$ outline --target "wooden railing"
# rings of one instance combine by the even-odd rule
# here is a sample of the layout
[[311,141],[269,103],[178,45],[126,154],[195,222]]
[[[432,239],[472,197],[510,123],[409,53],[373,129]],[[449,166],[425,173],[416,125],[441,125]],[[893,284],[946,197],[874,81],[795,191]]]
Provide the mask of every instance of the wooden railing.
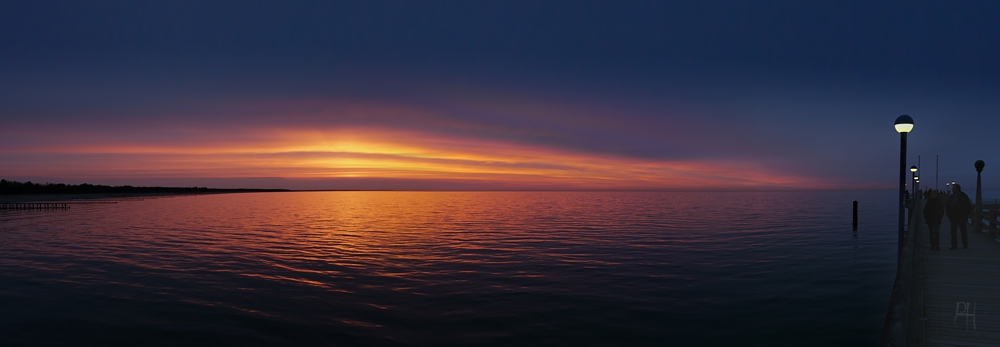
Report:
[[923,333],[923,327],[919,320],[923,313],[922,280],[918,273],[920,264],[919,257],[920,248],[916,244],[917,224],[922,218],[923,200],[909,200],[906,205],[908,210],[908,227],[904,239],[904,245],[897,264],[897,271],[886,317],[883,324],[883,328],[879,343],[879,347],[891,347],[916,346],[920,337]]
[[[994,207],[982,207],[980,220],[982,221],[982,230],[988,230],[993,238],[1000,238],[1000,221],[998,221],[998,216],[1000,216],[1000,208]],[[975,223],[973,220],[973,226]]]

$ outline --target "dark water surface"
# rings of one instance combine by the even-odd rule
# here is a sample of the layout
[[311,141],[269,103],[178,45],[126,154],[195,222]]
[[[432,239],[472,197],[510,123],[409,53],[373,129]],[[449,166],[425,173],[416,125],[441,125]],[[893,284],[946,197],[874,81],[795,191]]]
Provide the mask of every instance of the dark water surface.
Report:
[[[615,346],[707,345],[724,346],[844,346],[877,344],[895,272],[895,192],[760,192],[738,193],[616,192],[300,192],[173,197],[102,205],[75,205],[69,211],[0,211],[0,344],[5,346],[88,345],[392,346],[396,345]],[[861,201],[860,231],[851,231],[851,200]]]

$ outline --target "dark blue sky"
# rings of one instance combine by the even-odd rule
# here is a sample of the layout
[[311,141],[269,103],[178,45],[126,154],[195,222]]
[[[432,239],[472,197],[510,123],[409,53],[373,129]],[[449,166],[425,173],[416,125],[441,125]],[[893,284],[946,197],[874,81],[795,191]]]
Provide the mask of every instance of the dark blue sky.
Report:
[[[942,178],[969,182],[974,159],[987,161],[987,174],[1000,155],[991,153],[1000,121],[1000,3],[989,1],[830,2],[770,1],[608,2],[557,1],[453,2],[160,2],[24,2],[0,4],[0,118],[5,124],[0,159],[12,163],[0,175],[20,179],[87,180],[115,184],[127,177],[113,166],[77,168],[70,163],[125,155],[107,146],[157,148],[147,153],[162,154],[189,142],[208,148],[219,144],[205,139],[221,137],[246,146],[260,129],[402,129],[440,138],[458,137],[588,155],[659,163],[698,162],[716,170],[729,161],[765,176],[792,176],[790,183],[761,183],[757,186],[857,188],[892,188],[898,157],[898,137],[890,126],[898,114],[911,114],[916,122],[909,153],[922,155],[925,168],[940,153]],[[130,173],[135,177],[186,179],[269,177],[303,177],[251,165],[212,169],[187,163],[186,170],[164,170],[174,159],[138,164]],[[295,187],[338,188],[316,182]],[[73,150],[98,144],[104,149]]]

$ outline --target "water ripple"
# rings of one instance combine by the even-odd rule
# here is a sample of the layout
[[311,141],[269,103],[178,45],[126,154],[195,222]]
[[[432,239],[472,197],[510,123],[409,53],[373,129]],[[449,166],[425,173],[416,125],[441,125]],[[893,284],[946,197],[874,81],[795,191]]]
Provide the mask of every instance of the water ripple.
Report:
[[[679,193],[645,192],[312,192],[194,196],[73,207],[67,211],[2,211],[0,219],[0,335],[7,345],[441,345],[541,345],[591,346],[676,345],[800,345],[797,336],[808,333],[818,345],[874,344],[891,285],[894,233],[893,194],[885,192]],[[850,200],[866,201],[858,239],[849,230]]]

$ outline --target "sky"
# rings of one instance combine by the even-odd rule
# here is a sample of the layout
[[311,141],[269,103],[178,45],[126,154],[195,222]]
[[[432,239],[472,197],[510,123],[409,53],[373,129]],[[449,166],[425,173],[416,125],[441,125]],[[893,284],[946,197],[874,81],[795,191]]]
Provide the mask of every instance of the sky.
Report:
[[897,115],[912,115],[916,126],[908,138],[908,167],[920,161],[922,187],[934,187],[936,155],[939,187],[954,180],[968,187],[975,184],[974,160],[985,160],[984,189],[1000,189],[1000,2],[994,1],[697,1],[296,1],[104,1],[4,1],[0,9],[0,178],[20,181],[127,185],[201,186],[225,188],[499,190],[705,190],[896,189],[898,182],[900,136],[892,128]]

